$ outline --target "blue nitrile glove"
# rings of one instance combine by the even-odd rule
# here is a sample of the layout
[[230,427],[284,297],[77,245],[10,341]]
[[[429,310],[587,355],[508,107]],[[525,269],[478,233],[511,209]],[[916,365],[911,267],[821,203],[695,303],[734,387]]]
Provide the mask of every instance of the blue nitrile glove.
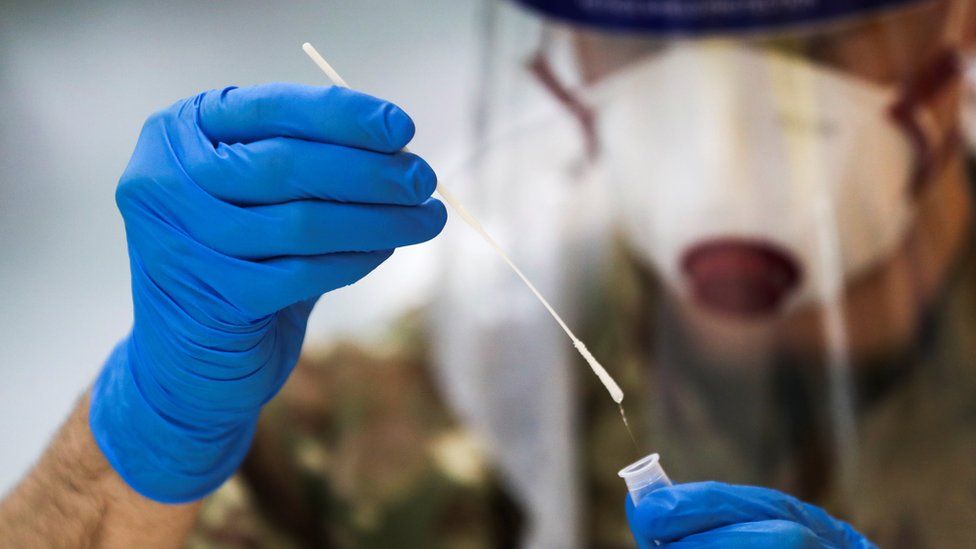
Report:
[[179,102],[149,117],[115,195],[126,226],[135,317],[132,332],[112,353],[93,389],[90,422],[95,438],[112,466],[138,492],[157,501],[173,503],[198,499],[216,488],[232,474],[247,453],[260,407],[279,390],[297,361],[310,311],[319,295],[362,279],[401,246],[423,242],[436,236],[447,221],[444,205],[430,197],[436,186],[434,171],[418,156],[398,152],[413,137],[414,125],[405,113],[390,103],[345,89],[272,84],[212,91]]
[[824,510],[772,489],[731,485],[715,482],[698,482],[657,489],[645,496],[636,507],[627,496],[626,511],[631,530],[640,548],[654,548],[656,541],[668,549],[713,547],[730,548],[876,548],[873,544],[849,525],[830,516]]

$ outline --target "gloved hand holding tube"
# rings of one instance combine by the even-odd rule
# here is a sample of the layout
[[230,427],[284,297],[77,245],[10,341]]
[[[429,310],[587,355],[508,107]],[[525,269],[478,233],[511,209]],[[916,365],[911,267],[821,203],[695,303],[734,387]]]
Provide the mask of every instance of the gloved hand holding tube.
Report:
[[90,422],[96,441],[116,471],[139,493],[157,501],[175,503],[196,500],[218,487],[239,465],[248,450],[260,408],[280,389],[297,361],[309,314],[320,295],[359,280],[392,255],[394,248],[423,242],[436,236],[446,223],[446,209],[432,196],[437,176],[422,158],[400,151],[414,136],[414,122],[395,105],[348,89],[271,84],[249,88],[213,90],[182,101],[149,117],[116,194],[125,223],[131,269],[134,316],[133,332],[114,349],[93,389]]
[[658,546],[670,548],[729,547],[772,548],[809,548],[866,549],[877,547],[849,525],[830,516],[824,510],[772,489],[732,485],[716,482],[699,482],[662,487],[644,495],[636,505],[628,495],[626,502],[626,511],[630,527],[640,549]]

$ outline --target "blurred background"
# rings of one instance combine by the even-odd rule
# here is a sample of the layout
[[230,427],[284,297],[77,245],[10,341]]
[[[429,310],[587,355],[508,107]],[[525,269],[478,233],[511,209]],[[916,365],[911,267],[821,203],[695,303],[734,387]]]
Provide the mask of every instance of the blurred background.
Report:
[[[95,374],[112,347],[129,329],[132,315],[123,227],[114,203],[114,191],[146,115],[179,99],[210,88],[278,81],[323,84],[323,76],[299,49],[303,41],[313,42],[355,87],[398,103],[417,120],[418,132],[412,148],[425,156],[436,169],[462,157],[468,120],[478,10],[484,8],[479,0],[258,2],[200,2],[177,0],[163,3],[102,1],[0,1],[0,318],[0,493],[9,490],[31,464]],[[329,294],[329,307],[317,308],[308,337],[322,341],[341,333],[367,333],[412,299],[418,299],[431,273],[435,245],[401,251],[362,284]],[[368,295],[370,307],[354,307]]]
[[[624,37],[547,22],[509,0],[222,2],[0,2],[0,492],[21,479],[131,324],[132,312],[123,226],[113,194],[147,115],[203,90],[276,81],[327,83],[299,46],[312,42],[356,88],[394,101],[412,115],[419,129],[411,148],[425,157],[480,218],[621,383],[639,448],[657,450],[675,482],[709,479],[779,488],[851,522],[885,547],[972,547],[973,469],[976,332],[976,248],[972,228],[974,164],[954,141],[957,90],[964,92],[970,143],[976,142],[976,70],[967,49],[968,88],[951,77],[919,115],[936,113],[951,161],[918,196],[903,193],[918,159],[904,154],[910,144],[884,115],[891,106],[879,83],[907,97],[940,67],[945,2],[932,0],[800,34],[731,41],[715,49],[654,36]],[[462,223],[451,222],[444,239],[401,251],[361,283],[326,295],[311,320],[303,364],[264,412],[252,450],[240,473],[209,499],[189,547],[295,546],[423,547],[492,539],[500,547],[630,546],[617,470],[635,457],[617,409],[526,289]],[[779,299],[797,289],[799,266],[811,273],[807,300],[781,309]],[[777,242],[785,235],[788,255],[751,245],[714,246],[746,233],[766,244]],[[827,121],[801,125],[806,146],[793,150],[794,120]],[[578,111],[564,86],[591,94]],[[677,265],[693,249],[702,275]],[[849,137],[851,148],[835,159],[833,146]],[[723,114],[693,125],[699,111]]]

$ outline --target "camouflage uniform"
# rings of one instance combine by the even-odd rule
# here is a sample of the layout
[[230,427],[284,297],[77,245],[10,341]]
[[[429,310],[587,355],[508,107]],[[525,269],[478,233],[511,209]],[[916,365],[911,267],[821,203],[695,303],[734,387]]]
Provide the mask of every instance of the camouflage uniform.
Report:
[[[842,491],[834,480],[830,441],[821,436],[827,420],[817,397],[823,378],[799,379],[786,368],[758,386],[774,386],[781,397],[762,432],[773,433],[765,439],[745,440],[757,429],[736,423],[743,414],[722,408],[721,392],[752,390],[755,379],[696,375],[694,354],[676,355],[649,336],[668,315],[649,316],[648,312],[664,310],[648,275],[619,253],[605,287],[594,289],[582,331],[593,352],[611,364],[628,398],[628,411],[641,445],[660,451],[675,482],[710,479],[780,488],[849,520],[883,547],[976,547],[976,341],[976,260],[969,256],[959,265],[914,348],[859,369],[860,404],[858,422],[861,466],[855,491]],[[280,395],[266,408],[252,452],[239,475],[208,500],[189,547],[508,547],[516,544],[523,526],[518,506],[509,498],[480,451],[439,398],[432,376],[423,314],[403,318],[388,340],[372,346],[344,344],[307,353]],[[622,508],[624,488],[615,471],[636,457],[633,445],[601,387],[579,367],[580,458],[584,524],[578,526],[587,547],[632,547]],[[668,357],[683,370],[667,367],[660,357]]]
[[189,547],[449,547],[468,548],[510,546],[518,534],[519,513],[496,482],[476,445],[450,416],[433,385],[419,317],[412,316],[400,322],[391,340],[375,346],[345,344],[306,353],[282,392],[263,412],[254,446],[239,474],[207,501]]

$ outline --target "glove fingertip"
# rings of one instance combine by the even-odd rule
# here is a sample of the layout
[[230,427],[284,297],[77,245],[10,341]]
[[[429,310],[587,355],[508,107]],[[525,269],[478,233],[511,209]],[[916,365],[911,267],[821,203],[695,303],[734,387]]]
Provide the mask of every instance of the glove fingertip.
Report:
[[414,137],[416,130],[415,124],[410,116],[399,107],[392,103],[385,102],[380,109],[385,133],[383,139],[388,147],[388,150],[383,152],[395,152],[404,148]]
[[653,527],[653,523],[648,521],[646,517],[641,517],[638,511],[638,506],[635,505],[629,493],[625,499],[625,511],[629,527],[639,549],[651,548],[656,546],[654,540],[657,539]]
[[437,185],[437,175],[427,162],[418,156],[412,155],[409,178],[412,184],[413,197],[416,204],[420,204],[429,198],[436,191]]
[[447,209],[443,202],[434,198],[429,198],[427,203],[431,209],[430,221],[431,225],[431,234],[430,238],[433,238],[440,234],[446,225],[448,217]]

